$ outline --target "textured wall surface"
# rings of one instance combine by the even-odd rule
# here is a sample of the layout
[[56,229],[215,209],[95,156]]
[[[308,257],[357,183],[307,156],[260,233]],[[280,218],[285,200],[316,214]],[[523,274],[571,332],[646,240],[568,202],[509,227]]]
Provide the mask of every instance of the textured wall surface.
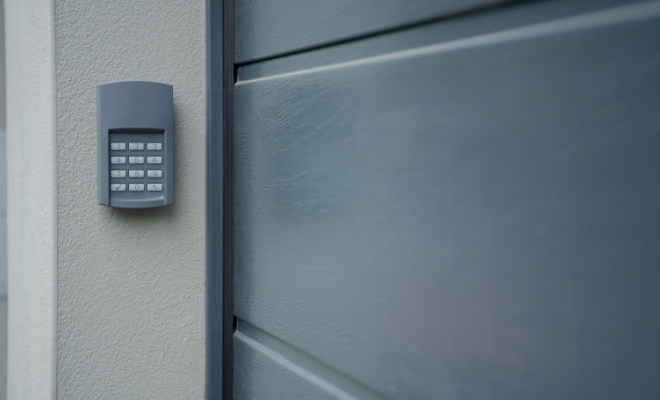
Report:
[[[85,0],[55,0],[56,76],[58,269],[57,294],[57,398],[65,399],[202,399],[204,394],[205,306],[204,297],[205,257],[205,1],[149,0],[91,1]],[[168,83],[174,85],[175,133],[175,204],[165,208],[146,210],[123,210],[98,206],[96,195],[96,122],[95,87],[98,83],[118,80],[147,80]]]
[[8,342],[8,398],[13,399],[54,399],[55,384],[55,286],[56,254],[54,98],[52,0],[6,0],[5,5],[7,54],[8,170],[9,289],[12,293],[8,313],[9,323]]
[[[205,174],[205,1],[144,0],[93,2],[84,0],[7,0],[6,7],[8,98],[9,252],[10,321],[9,342],[9,399],[203,399],[204,384]],[[95,88],[98,83],[118,80],[154,80],[174,85],[175,121],[175,205],[160,209],[133,211],[110,209],[96,204],[96,123]]]
[[4,9],[3,0],[0,0],[0,296],[7,294],[7,240],[6,236],[7,230],[6,210],[7,206],[6,201],[6,102],[5,62],[4,31]]

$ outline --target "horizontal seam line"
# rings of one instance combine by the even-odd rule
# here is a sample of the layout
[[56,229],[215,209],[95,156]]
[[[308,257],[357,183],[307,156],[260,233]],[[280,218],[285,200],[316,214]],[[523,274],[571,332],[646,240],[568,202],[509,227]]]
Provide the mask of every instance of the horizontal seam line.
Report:
[[[236,86],[263,81],[278,79],[346,68],[373,64],[385,61],[392,61],[406,57],[410,58],[424,56],[436,53],[460,50],[510,42],[537,37],[547,36],[554,33],[564,33],[581,30],[585,28],[611,25],[612,24],[656,17],[660,12],[660,1],[654,0],[652,1],[623,6],[559,19],[491,33],[408,49],[338,63],[256,78],[236,82]],[[622,11],[626,14],[621,15]]]
[[[343,393],[342,399],[357,399],[354,395],[341,386],[336,385],[330,382],[315,372],[306,370],[303,366],[293,361],[288,357],[277,349],[277,347],[287,349],[293,354],[297,354],[310,361],[323,370],[336,377],[341,381],[347,382],[351,385],[370,393],[376,398],[387,400],[388,398],[380,393],[349,376],[300,349],[292,345],[264,330],[241,318],[237,317],[239,322],[239,327],[234,334],[235,338],[243,341],[247,343],[252,347],[265,354],[274,355],[273,360],[305,380],[325,389],[335,395],[339,392]],[[276,344],[275,348],[262,343],[257,340],[251,335],[249,331],[257,332]],[[241,329],[240,324],[248,327],[247,332]]]
[[268,56],[235,63],[238,68],[249,66],[260,63],[281,59],[309,52],[323,50],[329,48],[348,44],[380,36],[397,33],[403,31],[450,20],[482,13],[491,9],[506,6],[517,3],[529,2],[531,0],[504,0],[499,2],[479,5],[471,8],[443,15],[417,20],[412,22],[381,29],[323,43],[275,54]]

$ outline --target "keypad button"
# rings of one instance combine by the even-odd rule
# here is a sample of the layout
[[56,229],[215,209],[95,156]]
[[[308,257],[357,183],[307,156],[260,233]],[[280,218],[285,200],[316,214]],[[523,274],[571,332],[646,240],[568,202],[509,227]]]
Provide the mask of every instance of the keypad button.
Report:
[[126,143],[125,143],[114,142],[110,144],[110,149],[113,150],[117,151],[126,150]]
[[129,184],[129,191],[144,191],[144,184]]
[[110,174],[111,178],[125,178],[126,176],[126,171],[124,170],[111,170]]
[[133,156],[129,157],[129,164],[144,164],[144,157],[142,156]]
[[144,170],[129,170],[129,178],[143,178],[144,176]]
[[162,150],[162,143],[147,143],[147,150],[152,151],[157,151]]
[[162,157],[160,156],[148,156],[147,159],[147,164],[162,164]]
[[126,191],[126,184],[114,184],[114,183],[110,185],[110,190],[113,192],[121,192]]
[[110,163],[113,164],[125,164],[126,162],[126,157],[120,156],[115,156],[110,158]]
[[131,142],[130,144],[129,142],[129,150],[134,151],[144,150],[144,143],[135,143]]
[[147,177],[150,178],[161,178],[162,176],[162,170],[147,170]]
[[156,191],[162,191],[162,184],[153,184],[149,183],[148,185],[147,183],[147,191],[153,192]]

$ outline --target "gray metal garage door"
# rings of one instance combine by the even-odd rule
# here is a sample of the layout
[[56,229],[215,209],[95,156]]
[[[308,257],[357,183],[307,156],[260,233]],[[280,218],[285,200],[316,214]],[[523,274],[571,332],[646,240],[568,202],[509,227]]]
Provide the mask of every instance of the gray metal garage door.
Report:
[[234,337],[234,398],[247,400],[276,399],[660,399],[660,345],[660,2],[602,1],[463,1],[235,0],[237,74],[234,89],[234,282],[237,328]]

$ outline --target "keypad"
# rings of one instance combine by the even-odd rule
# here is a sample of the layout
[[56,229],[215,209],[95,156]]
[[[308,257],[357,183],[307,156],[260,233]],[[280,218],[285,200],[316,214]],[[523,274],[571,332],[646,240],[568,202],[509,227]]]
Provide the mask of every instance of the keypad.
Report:
[[164,192],[164,175],[163,171],[164,145],[161,134],[149,134],[111,133],[110,142],[110,191],[123,198],[151,198],[158,192]]

